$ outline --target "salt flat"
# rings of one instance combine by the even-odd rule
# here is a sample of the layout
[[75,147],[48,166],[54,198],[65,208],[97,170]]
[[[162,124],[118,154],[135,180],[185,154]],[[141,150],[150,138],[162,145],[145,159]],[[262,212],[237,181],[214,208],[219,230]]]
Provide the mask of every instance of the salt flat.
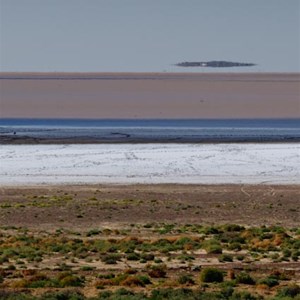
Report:
[[300,184],[300,144],[296,143],[244,144],[123,144],[47,145],[1,145],[0,158],[0,185],[51,184],[73,184],[114,183],[118,184],[149,183],[180,183],[213,184],[231,183],[236,184]]

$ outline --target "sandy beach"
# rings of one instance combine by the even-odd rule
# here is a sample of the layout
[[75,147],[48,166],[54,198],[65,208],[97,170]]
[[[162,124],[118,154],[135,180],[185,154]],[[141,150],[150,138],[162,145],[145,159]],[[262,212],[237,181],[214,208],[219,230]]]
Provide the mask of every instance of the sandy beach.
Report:
[[300,73],[172,73],[0,73],[1,118],[50,118],[54,116],[58,118],[198,118],[241,118],[300,118]]

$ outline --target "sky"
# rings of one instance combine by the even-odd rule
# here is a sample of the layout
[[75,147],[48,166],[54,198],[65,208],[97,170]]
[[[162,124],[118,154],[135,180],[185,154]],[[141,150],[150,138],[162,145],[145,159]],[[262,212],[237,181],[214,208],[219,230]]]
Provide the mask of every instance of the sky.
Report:
[[256,63],[256,67],[224,69],[227,71],[286,72],[300,72],[300,0],[93,0],[0,0],[0,72],[60,72],[180,72],[184,71],[209,72],[220,70],[209,68],[181,68],[173,65],[179,62],[186,61],[199,61],[222,60]]

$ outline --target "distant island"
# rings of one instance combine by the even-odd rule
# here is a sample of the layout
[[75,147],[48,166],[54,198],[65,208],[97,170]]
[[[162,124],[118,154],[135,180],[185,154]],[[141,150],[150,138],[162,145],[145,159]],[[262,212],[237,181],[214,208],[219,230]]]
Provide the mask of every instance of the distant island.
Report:
[[215,68],[232,67],[243,67],[254,66],[257,64],[251,63],[242,63],[238,62],[220,61],[209,61],[207,62],[183,62],[175,64],[176,66],[183,67],[211,67]]

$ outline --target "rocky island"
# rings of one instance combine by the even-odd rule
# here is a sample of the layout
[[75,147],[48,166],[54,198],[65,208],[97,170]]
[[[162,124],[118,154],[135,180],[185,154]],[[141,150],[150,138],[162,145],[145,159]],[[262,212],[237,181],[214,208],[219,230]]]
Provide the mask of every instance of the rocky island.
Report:
[[242,63],[238,62],[220,61],[209,61],[207,62],[183,62],[175,64],[176,66],[183,67],[212,67],[216,68],[229,67],[247,67],[254,66],[257,64],[251,63]]

